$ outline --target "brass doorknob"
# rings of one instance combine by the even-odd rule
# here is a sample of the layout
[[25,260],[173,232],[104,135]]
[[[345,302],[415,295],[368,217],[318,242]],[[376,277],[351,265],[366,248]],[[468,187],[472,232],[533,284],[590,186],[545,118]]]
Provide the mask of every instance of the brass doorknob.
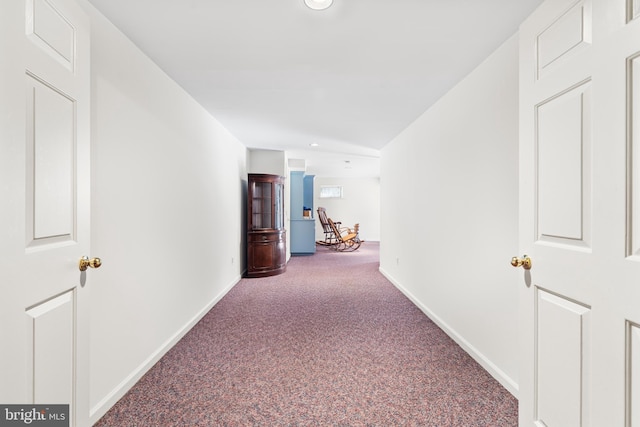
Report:
[[524,254],[522,258],[514,257],[511,260],[511,265],[515,267],[521,267],[521,266],[526,270],[527,270],[531,269],[532,265],[532,263],[531,258]]
[[79,270],[82,271],[86,271],[88,267],[95,268],[99,268],[101,265],[101,259],[99,258],[92,258],[90,259],[86,256],[84,256],[79,259]]

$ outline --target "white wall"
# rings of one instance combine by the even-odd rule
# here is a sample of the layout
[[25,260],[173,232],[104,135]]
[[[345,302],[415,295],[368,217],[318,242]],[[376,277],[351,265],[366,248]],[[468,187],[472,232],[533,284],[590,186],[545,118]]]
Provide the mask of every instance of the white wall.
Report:
[[249,173],[271,174],[275,175],[286,176],[288,165],[287,157],[285,151],[269,150],[262,150],[250,149],[247,161],[247,168]]
[[466,78],[390,143],[381,150],[381,271],[406,293],[493,374],[503,385],[516,395],[518,379],[517,274],[508,262],[517,249],[518,145],[518,39],[515,35]]
[[[334,178],[316,177],[314,181],[314,210],[313,215],[317,218],[317,207],[324,207],[332,220],[342,222],[342,226],[351,227],[356,223],[360,223],[360,236],[363,240],[380,241],[380,180],[376,178]],[[343,198],[337,199],[327,198],[319,199],[321,186],[330,186],[332,185],[343,186]],[[320,222],[316,220],[316,240],[324,240],[324,235]]]
[[246,191],[246,148],[87,3],[80,0],[92,19],[92,255],[101,257],[104,265],[91,276],[91,393],[92,421],[96,420],[127,391],[144,372],[223,295],[239,280],[241,271],[244,207],[243,195]]

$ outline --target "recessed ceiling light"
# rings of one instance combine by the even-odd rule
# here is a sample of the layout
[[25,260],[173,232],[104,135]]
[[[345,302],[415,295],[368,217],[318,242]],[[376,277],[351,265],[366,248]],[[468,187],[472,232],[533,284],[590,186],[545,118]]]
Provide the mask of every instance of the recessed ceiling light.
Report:
[[314,10],[323,10],[328,8],[332,5],[333,1],[334,0],[304,0],[305,4],[310,8]]
[[317,143],[310,143],[309,146],[314,147],[316,147],[320,145]]

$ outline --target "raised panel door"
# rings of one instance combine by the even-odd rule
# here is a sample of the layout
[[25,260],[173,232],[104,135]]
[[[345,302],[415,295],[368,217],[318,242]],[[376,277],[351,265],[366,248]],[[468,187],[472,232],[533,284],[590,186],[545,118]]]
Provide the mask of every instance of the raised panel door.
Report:
[[0,65],[0,137],[3,149],[0,158],[0,187],[3,203],[0,213],[3,235],[0,239],[0,285],[2,297],[0,301],[0,401],[4,404],[70,404],[70,426],[89,426],[89,282],[87,272],[80,272],[78,264],[80,256],[89,255],[90,128],[89,19],[73,0],[0,1],[0,50],[4,53]]
[[521,426],[552,427],[590,426],[640,426],[637,394],[640,368],[638,329],[640,314],[638,278],[640,274],[636,229],[638,191],[635,129],[638,121],[636,101],[638,84],[635,58],[640,57],[640,23],[630,11],[636,7],[633,0],[550,0],[543,3],[520,28],[520,256],[527,254],[532,260],[532,269],[519,271],[521,341],[519,413]]

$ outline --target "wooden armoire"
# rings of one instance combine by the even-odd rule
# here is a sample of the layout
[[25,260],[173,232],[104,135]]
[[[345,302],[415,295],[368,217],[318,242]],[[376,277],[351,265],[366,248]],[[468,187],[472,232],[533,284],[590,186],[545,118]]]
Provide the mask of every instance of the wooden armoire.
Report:
[[247,277],[262,277],[280,274],[286,270],[286,231],[284,227],[284,177],[276,175],[262,174],[249,174],[248,178],[247,255]]

